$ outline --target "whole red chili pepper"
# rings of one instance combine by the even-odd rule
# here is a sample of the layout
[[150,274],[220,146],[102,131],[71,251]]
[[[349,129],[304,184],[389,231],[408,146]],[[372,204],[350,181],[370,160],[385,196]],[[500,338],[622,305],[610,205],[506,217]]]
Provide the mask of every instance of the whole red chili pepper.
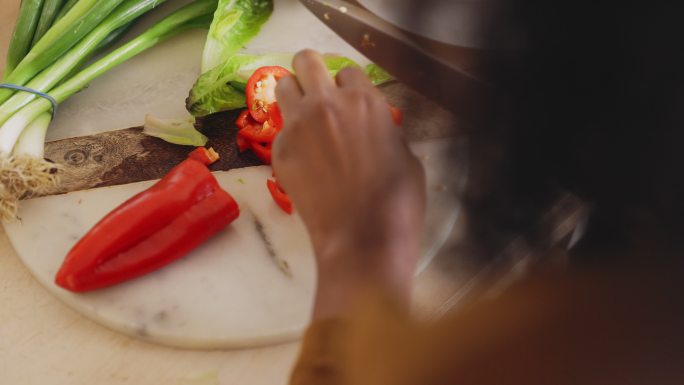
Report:
[[216,180],[205,165],[191,158],[183,161],[152,187],[134,196],[107,215],[97,224],[71,249],[56,276],[55,282],[60,286],[71,291],[81,292],[104,288],[154,271],[182,257],[240,216],[238,205],[228,193],[221,189]]

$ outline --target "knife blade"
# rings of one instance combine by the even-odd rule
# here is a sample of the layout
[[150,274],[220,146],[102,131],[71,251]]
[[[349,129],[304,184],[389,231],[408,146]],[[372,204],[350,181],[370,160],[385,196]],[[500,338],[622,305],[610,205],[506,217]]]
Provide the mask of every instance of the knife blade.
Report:
[[477,103],[485,97],[489,88],[488,84],[446,59],[427,51],[413,40],[403,31],[366,10],[347,1],[335,0],[300,0],[314,15],[343,39],[365,56],[385,69],[400,81],[464,119],[471,120],[476,112]]

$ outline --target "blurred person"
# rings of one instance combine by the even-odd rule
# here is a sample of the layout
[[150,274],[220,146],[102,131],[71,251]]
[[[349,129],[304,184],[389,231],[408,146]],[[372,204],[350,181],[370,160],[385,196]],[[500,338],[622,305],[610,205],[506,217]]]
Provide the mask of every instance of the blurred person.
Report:
[[[538,272],[492,299],[470,299],[453,314],[430,326],[411,321],[408,310],[425,209],[424,171],[393,124],[383,96],[359,70],[345,69],[332,80],[317,53],[308,50],[297,55],[293,64],[298,76],[282,79],[276,91],[286,125],[275,143],[273,167],[310,232],[317,260],[318,280],[312,323],[307,332],[291,380],[291,385],[564,384],[684,384],[684,287],[683,254],[684,232],[683,174],[684,54],[677,37],[684,36],[683,7],[676,2],[613,2],[517,0],[492,1],[482,34],[495,47],[503,47],[492,60],[479,63],[493,88],[492,97],[479,101],[479,119],[467,133],[471,169],[465,201],[469,235],[484,251],[494,251],[521,234],[532,244],[543,241],[538,223],[545,211],[563,194],[572,193],[592,208],[583,238],[568,252],[571,264],[561,271]],[[418,10],[431,2],[414,2]]]

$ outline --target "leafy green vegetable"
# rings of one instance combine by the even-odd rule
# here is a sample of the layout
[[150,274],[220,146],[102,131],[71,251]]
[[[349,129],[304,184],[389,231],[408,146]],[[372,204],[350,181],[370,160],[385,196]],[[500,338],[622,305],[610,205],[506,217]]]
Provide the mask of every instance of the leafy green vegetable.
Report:
[[373,84],[377,86],[395,80],[390,74],[380,67],[375,64],[368,64],[364,69],[364,71],[371,80]]
[[222,111],[241,108],[245,106],[245,100],[244,89],[235,88],[228,83],[235,82],[246,84],[247,80],[255,70],[265,65],[277,65],[291,63],[292,54],[274,54],[261,56],[242,54],[238,54],[231,57],[218,66],[200,76],[190,92],[190,95],[186,101],[186,107],[193,116],[199,117]]
[[203,54],[201,69],[203,74],[222,63],[240,50],[250,40],[259,33],[261,27],[269,18],[273,10],[273,0],[219,0],[219,4],[214,14],[214,18],[209,31]]
[[[186,108],[194,117],[201,117],[222,111],[238,109],[246,106],[244,91],[248,78],[259,68],[265,66],[280,66],[292,71],[292,61],[295,54],[289,53],[277,53],[264,55],[237,54],[231,57],[218,66],[200,76],[190,92],[189,96],[186,101]],[[335,76],[341,69],[349,67],[362,68],[356,62],[346,57],[334,55],[324,55],[324,61],[331,75]],[[369,65],[365,71],[376,85],[383,83],[392,79],[385,71],[374,65]]]
[[159,138],[167,142],[179,145],[185,145],[198,147],[206,145],[208,138],[194,128],[195,119],[191,117],[184,119],[160,119],[148,114],[145,118],[143,133],[155,137]]

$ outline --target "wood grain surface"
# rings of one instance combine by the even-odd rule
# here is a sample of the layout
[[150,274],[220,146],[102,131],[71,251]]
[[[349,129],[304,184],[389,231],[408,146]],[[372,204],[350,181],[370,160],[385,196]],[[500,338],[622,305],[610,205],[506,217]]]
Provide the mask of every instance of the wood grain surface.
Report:
[[[157,138],[145,135],[141,126],[107,132],[95,135],[72,138],[51,142],[46,145],[45,158],[59,166],[60,184],[49,194],[56,194],[162,178],[170,169],[184,160],[194,147],[182,146],[171,144]],[[220,155],[220,160],[211,166],[212,171],[220,171],[259,165],[263,163],[250,151],[240,153],[235,142],[236,138],[236,130],[227,126],[224,122],[234,122],[236,113],[223,114],[222,119],[215,119],[216,124],[203,132],[210,138],[207,146],[215,149]]]
[[[181,162],[193,148],[171,144],[159,139],[145,135],[141,126],[97,134],[60,140],[47,143],[45,151],[45,157],[59,166],[60,184],[49,194],[57,194],[88,189],[136,182],[161,178],[175,165]],[[417,141],[455,136],[454,119],[451,114],[401,84],[394,82],[381,87],[389,102],[403,110],[405,117],[402,127],[406,138],[410,141]],[[207,146],[215,149],[220,155],[220,160],[211,166],[212,171],[223,171],[262,164],[252,151],[239,152],[236,143],[237,130],[234,124],[239,111],[231,111],[212,115],[200,121],[201,130],[209,139]]]
[[[4,232],[0,229],[0,383],[23,385],[43,384],[60,385],[115,385],[131,384],[202,385],[229,384],[253,385],[286,385],[290,368],[296,357],[298,347],[296,343],[259,349],[232,351],[190,351],[173,349],[139,341],[111,331],[85,318],[58,301],[36,282],[19,260]],[[428,313],[439,308],[454,292],[463,286],[465,277],[461,273],[468,263],[466,259],[456,259],[448,257],[458,250],[446,249],[423,274],[416,291],[423,313]],[[4,67],[5,53],[20,0],[0,0],[0,69]],[[424,116],[428,121],[436,117]]]

